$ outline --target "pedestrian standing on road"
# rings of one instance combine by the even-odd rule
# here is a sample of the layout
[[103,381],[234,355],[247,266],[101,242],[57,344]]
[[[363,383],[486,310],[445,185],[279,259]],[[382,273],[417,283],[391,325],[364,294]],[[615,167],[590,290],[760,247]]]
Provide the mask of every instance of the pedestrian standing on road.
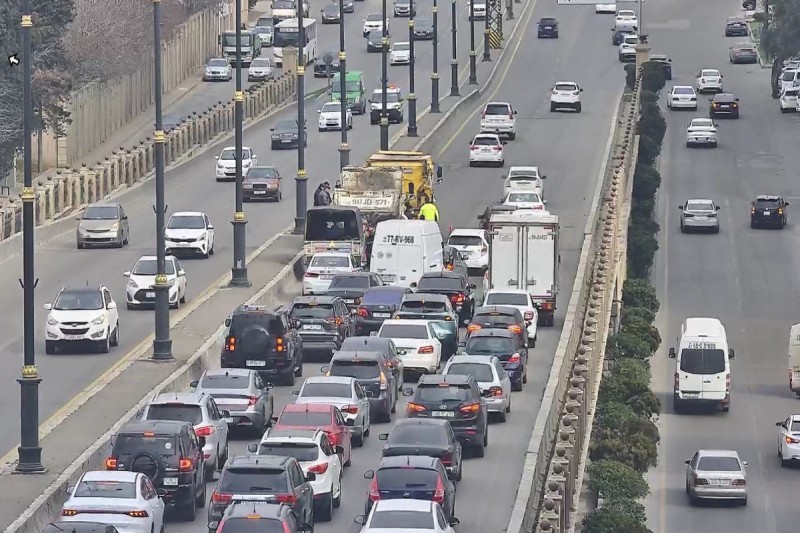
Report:
[[418,218],[424,220],[439,221],[439,214],[438,209],[433,202],[426,202],[420,209]]
[[327,193],[326,186],[329,182],[324,182],[318,186],[314,194],[314,206],[322,206],[329,205],[331,202],[329,191]]
[[322,184],[321,205],[326,206],[332,204],[332,199],[330,191],[330,185],[327,181]]

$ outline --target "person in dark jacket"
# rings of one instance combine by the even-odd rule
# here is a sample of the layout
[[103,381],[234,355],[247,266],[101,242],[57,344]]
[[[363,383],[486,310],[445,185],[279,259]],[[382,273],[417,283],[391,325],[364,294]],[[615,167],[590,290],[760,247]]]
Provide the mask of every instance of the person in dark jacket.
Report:
[[316,190],[314,196],[314,206],[326,206],[331,204],[330,186],[328,182],[323,182],[325,183],[320,184]]

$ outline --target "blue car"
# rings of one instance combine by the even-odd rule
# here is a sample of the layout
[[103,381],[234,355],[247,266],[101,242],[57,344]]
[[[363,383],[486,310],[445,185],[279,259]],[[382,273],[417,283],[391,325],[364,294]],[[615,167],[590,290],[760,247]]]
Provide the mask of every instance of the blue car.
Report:
[[474,356],[497,356],[500,360],[503,367],[508,374],[514,391],[521,391],[527,380],[527,374],[528,354],[527,349],[520,340],[519,336],[507,329],[495,329],[480,329],[471,334],[465,343],[461,343],[462,348],[462,354]]

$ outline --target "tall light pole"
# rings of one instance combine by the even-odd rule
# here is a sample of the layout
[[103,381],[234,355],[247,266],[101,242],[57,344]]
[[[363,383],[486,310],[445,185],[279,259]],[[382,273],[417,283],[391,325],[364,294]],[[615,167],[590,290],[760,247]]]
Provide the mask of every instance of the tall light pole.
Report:
[[304,55],[305,35],[303,8],[303,0],[296,0],[296,17],[298,21],[297,66],[297,97],[298,155],[298,168],[296,178],[296,202],[295,233],[304,233],[307,207],[307,179],[305,167],[305,147],[306,143],[305,110],[305,70],[306,60]]
[[451,23],[452,45],[451,72],[451,85],[450,96],[459,96],[458,71],[457,46],[457,17],[456,0],[451,0]]
[[233,262],[230,285],[234,287],[247,287],[251,285],[248,279],[246,260],[246,234],[245,227],[247,223],[243,209],[243,112],[244,93],[242,87],[242,11],[241,0],[236,0],[235,4],[236,44],[236,66],[234,102],[235,120],[235,169],[236,173],[235,186],[235,210],[232,223],[233,227]]
[[414,20],[415,14],[415,1],[411,0],[410,6],[409,35],[409,92],[408,96],[409,108],[409,116],[407,134],[410,137],[417,137],[417,111],[415,89],[415,34],[414,30],[415,26]]
[[31,140],[33,123],[32,66],[32,48],[31,41],[32,21],[30,1],[24,0],[22,4],[21,29],[23,44],[23,129],[24,183],[21,196],[23,203],[23,278],[21,282],[23,290],[23,329],[24,333],[22,374],[18,381],[20,385],[20,445],[18,449],[18,461],[15,469],[16,473],[35,474],[46,472],[41,460],[41,449],[39,441],[39,420],[38,389],[41,382],[35,361],[34,291],[37,281],[34,277],[34,207],[35,193],[32,183],[32,165]]
[[340,20],[339,29],[339,40],[340,44],[339,59],[339,76],[340,86],[339,90],[341,102],[341,117],[340,121],[341,127],[341,143],[339,150],[340,169],[349,165],[349,154],[350,150],[348,142],[348,131],[346,122],[348,105],[346,94],[346,71],[345,35],[344,4],[345,0],[339,0],[339,16]]
[[490,44],[490,29],[489,10],[487,5],[486,14],[484,18],[484,33],[483,52],[483,56],[482,61],[487,62],[491,61]]
[[161,0],[153,0],[154,48],[154,84],[155,128],[154,137],[156,177],[155,184],[156,203],[154,208],[156,217],[155,221],[157,269],[153,288],[155,293],[155,331],[152,359],[159,361],[173,361],[172,342],[169,336],[169,285],[166,273],[165,216],[166,205],[165,200],[165,134],[163,130],[162,89],[161,10]]
[[508,7],[507,10],[507,16],[506,20],[513,20],[515,17],[513,3],[514,5],[514,0],[507,0]]
[[[470,16],[470,41],[469,64],[469,79],[468,83],[471,85],[477,85],[477,74],[475,42],[475,20],[474,16]],[[474,0],[470,0],[470,13],[474,15]]]
[[439,38],[438,29],[438,0],[433,0],[433,6],[432,10],[433,20],[433,40],[432,44],[433,50],[433,63],[431,79],[431,113],[440,113],[439,90],[438,56],[438,42]]
[[380,150],[389,150],[389,120],[387,106],[388,65],[388,56],[389,40],[387,22],[387,0],[382,0],[382,15],[383,19],[382,28],[382,49],[381,47],[382,59],[381,91],[382,97],[380,127]]

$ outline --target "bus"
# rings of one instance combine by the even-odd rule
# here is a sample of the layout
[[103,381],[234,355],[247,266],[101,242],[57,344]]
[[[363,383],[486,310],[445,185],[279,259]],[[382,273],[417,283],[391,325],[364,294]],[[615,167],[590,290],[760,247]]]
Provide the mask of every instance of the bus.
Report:
[[[297,17],[285,20],[277,25],[274,30],[273,53],[275,66],[282,67],[283,51],[283,47],[290,46],[299,47],[299,30]],[[310,18],[304,18],[302,23],[305,33],[305,43],[303,43],[303,54],[304,64],[309,64],[316,60],[317,56],[317,20]]]

